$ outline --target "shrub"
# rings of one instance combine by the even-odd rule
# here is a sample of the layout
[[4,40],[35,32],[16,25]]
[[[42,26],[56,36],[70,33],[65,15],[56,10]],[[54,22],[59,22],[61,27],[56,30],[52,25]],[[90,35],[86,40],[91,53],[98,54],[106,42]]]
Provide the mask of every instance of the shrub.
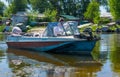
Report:
[[2,25],[0,27],[0,32],[2,32],[5,27],[6,26]]
[[45,13],[45,18],[42,20],[45,20],[49,22],[53,22],[56,21],[57,11],[55,10],[51,10],[47,9],[46,11],[45,9],[44,15]]
[[110,22],[111,20],[108,18],[100,18],[100,24],[106,24]]

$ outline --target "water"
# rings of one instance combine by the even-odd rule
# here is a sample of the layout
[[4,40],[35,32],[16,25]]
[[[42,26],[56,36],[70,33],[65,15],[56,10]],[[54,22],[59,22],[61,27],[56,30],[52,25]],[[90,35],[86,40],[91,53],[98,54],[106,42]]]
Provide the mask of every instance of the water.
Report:
[[75,55],[69,54],[60,54],[50,53],[46,53],[40,52],[42,53],[31,51],[21,50],[17,49],[7,48],[7,46],[2,40],[0,43],[0,77],[120,77],[120,55],[119,57],[120,51],[120,34],[101,34],[101,38],[103,38],[98,42],[97,43],[91,54],[83,55],[78,54],[80,55],[74,54]]

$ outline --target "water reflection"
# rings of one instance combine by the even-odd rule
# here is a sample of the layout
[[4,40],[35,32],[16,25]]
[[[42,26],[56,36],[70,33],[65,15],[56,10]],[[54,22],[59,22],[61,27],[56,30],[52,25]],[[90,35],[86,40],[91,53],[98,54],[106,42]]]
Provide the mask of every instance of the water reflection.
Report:
[[99,44],[100,49],[98,49],[102,52],[103,51],[115,51],[120,50],[120,40],[119,42],[120,38],[120,34],[102,34],[101,37],[102,40],[100,40],[100,46]]
[[[60,54],[62,55],[58,54],[44,53],[41,52],[41,53],[29,51],[25,51],[16,49],[8,49],[8,53],[12,55],[8,55],[9,59],[9,61],[16,60],[16,59],[19,60],[23,61],[25,64],[26,62],[28,66],[29,64],[29,68],[36,69],[40,68],[39,69],[38,72],[43,71],[41,72],[45,74],[45,70],[46,71],[46,75],[48,75],[47,77],[52,75],[54,77],[54,76],[57,77],[60,75],[60,77],[62,76],[65,77],[71,77],[86,76],[93,76],[94,74],[94,72],[100,71],[102,64],[100,61],[97,61],[93,59],[92,55],[86,55],[82,56],[76,55],[66,55]],[[30,66],[34,64],[35,66],[37,63],[37,67],[32,67]],[[45,64],[43,63],[43,64],[40,62],[46,62]],[[30,60],[29,61],[28,63],[28,58],[29,59],[32,59]],[[37,61],[34,61],[32,60],[36,60]],[[25,65],[24,70],[26,67]],[[34,72],[37,74],[39,73]],[[22,57],[22,58],[20,57],[21,55]],[[10,68],[15,68],[13,67],[12,67]],[[41,70],[45,69],[44,70],[44,71]]]
[[100,53],[105,53],[109,54],[105,57],[107,58],[105,62],[104,60],[104,64],[102,68],[100,69],[102,70],[97,73],[97,77],[108,77],[106,76],[111,77],[119,77],[120,75],[119,67],[120,68],[119,62],[119,58],[120,44],[120,40],[119,42],[120,38],[120,34],[102,34],[102,36],[101,36],[103,40],[101,40],[99,44],[100,48]]
[[0,67],[1,65],[0,70],[0,77],[12,77],[11,69],[9,67],[8,58],[6,52],[7,48],[6,44],[0,44]]
[[[120,34],[117,34],[115,38],[114,43],[115,43],[113,47],[115,51],[111,51],[110,54],[110,59],[112,63],[111,66],[113,71],[118,73],[120,76],[120,55],[119,57],[120,51]],[[116,41],[116,39],[117,39],[117,40]]]
[[97,43],[94,49],[91,54],[86,55],[70,54],[72,55],[60,54],[50,53],[38,52],[22,50],[17,49],[7,48],[6,44],[5,44],[2,42],[1,41],[0,48],[0,66],[2,66],[0,69],[0,77],[18,77],[16,76],[23,77],[108,77],[119,77],[120,75],[120,62],[119,58],[120,50],[120,34],[102,34],[101,37],[103,39],[98,42]]

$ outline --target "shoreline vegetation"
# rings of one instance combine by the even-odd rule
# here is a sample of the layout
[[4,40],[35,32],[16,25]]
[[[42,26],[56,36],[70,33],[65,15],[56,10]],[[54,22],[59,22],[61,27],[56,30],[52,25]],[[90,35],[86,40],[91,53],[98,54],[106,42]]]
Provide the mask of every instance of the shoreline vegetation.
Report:
[[[79,29],[81,33],[84,32],[86,32],[87,29],[91,29],[93,33],[94,32],[104,32],[109,33],[114,32],[120,32],[120,25],[115,25],[117,24],[111,25],[110,26],[106,24],[100,25],[89,23],[88,24],[78,25],[78,29]],[[46,26],[45,25],[43,26],[38,26],[32,27],[26,32],[40,32],[41,33],[45,30]],[[98,31],[98,29],[99,29],[99,30]],[[117,30],[118,28],[118,31]]]
[[[87,30],[87,29],[91,29],[93,33],[94,32],[105,32],[109,33],[113,32],[120,32],[120,25],[115,25],[117,24],[110,26],[108,26],[104,24],[105,25],[98,26],[97,24],[93,24],[89,23],[87,24],[79,25],[78,27],[81,33],[84,32],[88,31]],[[35,33],[33,32],[38,33],[43,33],[46,27],[46,25],[42,25],[44,26],[40,26],[30,27],[27,31],[28,34],[30,32]],[[3,30],[5,26],[3,25],[1,26],[0,27],[0,33],[2,33],[2,29]],[[11,29],[12,31],[12,26]],[[98,31],[98,29],[99,29],[99,30]],[[118,31],[117,30],[118,28]]]

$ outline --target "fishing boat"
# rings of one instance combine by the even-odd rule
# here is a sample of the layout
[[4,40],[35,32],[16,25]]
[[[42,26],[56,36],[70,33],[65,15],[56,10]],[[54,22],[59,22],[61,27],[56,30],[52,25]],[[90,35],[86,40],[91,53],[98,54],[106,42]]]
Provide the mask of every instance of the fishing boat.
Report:
[[59,32],[55,32],[55,29],[60,27],[58,27],[58,24],[57,26],[58,22],[52,22],[48,23],[48,24],[45,30],[42,34],[37,35],[39,36],[34,36],[18,35],[16,36],[12,35],[8,35],[6,41],[6,42],[8,46],[8,47],[13,48],[25,49],[38,51],[42,51],[59,52],[69,52],[67,51],[74,52],[79,52],[83,53],[81,52],[87,53],[91,51],[93,50],[91,49],[93,49],[95,45],[98,40],[98,38],[91,36],[91,33],[89,36],[85,36],[81,35],[81,34],[78,29],[78,27],[77,29],[78,23],[75,21],[67,21],[69,22],[65,22],[61,27],[61,33],[57,34]]

